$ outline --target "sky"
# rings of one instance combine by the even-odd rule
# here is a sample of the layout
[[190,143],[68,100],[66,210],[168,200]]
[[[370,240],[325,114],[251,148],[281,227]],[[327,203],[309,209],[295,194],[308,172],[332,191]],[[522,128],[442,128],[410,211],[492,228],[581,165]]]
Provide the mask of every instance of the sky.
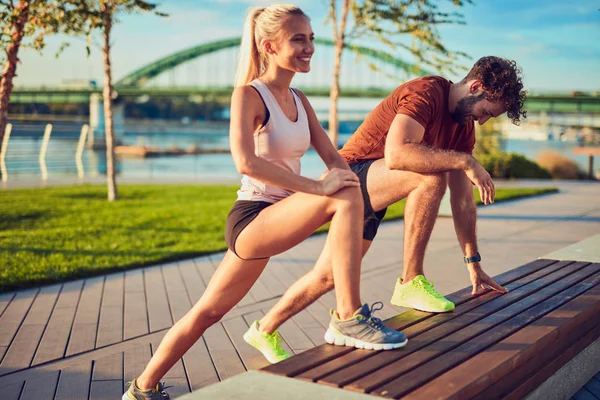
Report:
[[[466,25],[452,25],[440,27],[442,41],[449,49],[466,53],[471,57],[462,63],[469,68],[480,56],[493,55],[515,60],[523,70],[525,86],[531,92],[600,91],[600,0],[473,0],[473,4],[469,4],[461,8]],[[148,14],[122,16],[113,33],[113,49],[112,53],[113,77],[117,79],[155,60],[190,47],[220,39],[240,36],[247,8],[256,5],[268,5],[272,1],[230,0],[161,0],[159,9],[169,14],[166,18]],[[86,57],[85,40],[55,36],[47,38],[47,46],[41,55],[29,49],[21,53],[15,82],[16,87],[57,87],[67,80],[94,80],[103,83],[103,67],[101,51],[95,48],[90,57]],[[297,4],[310,16],[316,37],[331,38],[331,26],[325,23],[328,0],[295,0]],[[55,52],[65,40],[71,44],[57,59]],[[450,1],[433,0],[445,10],[451,10]],[[458,81],[463,76],[445,76]]]

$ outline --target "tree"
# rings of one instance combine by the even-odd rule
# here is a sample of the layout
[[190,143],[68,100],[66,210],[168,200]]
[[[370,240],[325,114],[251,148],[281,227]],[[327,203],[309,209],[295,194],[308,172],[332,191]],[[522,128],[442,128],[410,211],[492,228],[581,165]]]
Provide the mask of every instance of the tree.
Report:
[[[112,103],[115,93],[112,82],[111,52],[111,40],[112,28],[115,23],[119,22],[116,16],[121,13],[152,12],[162,17],[167,15],[156,11],[157,4],[140,0],[62,0],[61,10],[72,23],[67,29],[67,33],[79,34],[84,33],[91,39],[93,32],[100,31],[102,38],[101,48],[103,53],[104,69],[104,85],[103,92],[105,127],[107,173],[108,201],[118,200],[118,193],[116,183],[116,175],[114,145],[114,129]],[[88,41],[88,56],[90,52],[90,41]]]
[[39,0],[0,0],[0,20],[2,24],[0,28],[0,63],[4,65],[0,81],[0,147],[3,139],[8,116],[8,110],[14,79],[17,75],[17,69],[19,61],[18,55],[21,48],[29,47],[41,52],[45,44],[45,35],[59,32],[64,25],[64,15],[55,12],[57,1]]
[[[461,52],[452,52],[443,45],[437,26],[443,24],[464,24],[463,15],[456,12],[441,12],[436,4],[430,0],[341,0],[342,10],[340,17],[337,12],[337,6],[340,0],[329,0],[329,19],[332,23],[335,55],[332,87],[330,93],[331,104],[329,122],[329,136],[337,148],[338,136],[337,105],[339,94],[339,80],[343,48],[348,46],[347,39],[374,39],[393,49],[400,48],[411,54],[418,63],[440,71],[447,70],[452,73],[458,59],[467,55]],[[456,7],[461,7],[472,0],[446,0]],[[351,30],[347,32],[348,18],[352,18]],[[413,39],[410,45],[403,42],[408,36]],[[408,72],[418,73],[418,68]]]

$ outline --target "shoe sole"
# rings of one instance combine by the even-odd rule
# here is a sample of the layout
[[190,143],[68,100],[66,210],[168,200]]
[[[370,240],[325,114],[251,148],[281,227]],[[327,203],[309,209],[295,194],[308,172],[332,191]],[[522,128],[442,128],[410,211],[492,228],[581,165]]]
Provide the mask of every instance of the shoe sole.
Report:
[[330,344],[339,346],[343,346],[354,347],[359,349],[376,350],[390,350],[400,348],[406,345],[409,339],[405,339],[402,343],[386,343],[388,344],[372,343],[366,342],[340,334],[336,334],[328,330],[327,330],[325,334],[325,341]]
[[454,310],[454,308],[453,308],[449,310],[443,309],[439,309],[424,307],[415,306],[415,305],[407,302],[401,301],[396,301],[392,298],[390,301],[391,304],[395,306],[409,308],[421,311],[435,313],[443,313],[450,312]]
[[263,352],[260,348],[260,345],[255,341],[248,335],[247,331],[243,336],[244,341],[253,347],[257,350],[272,364],[278,363],[279,362],[283,360],[277,360],[273,359],[268,355]]

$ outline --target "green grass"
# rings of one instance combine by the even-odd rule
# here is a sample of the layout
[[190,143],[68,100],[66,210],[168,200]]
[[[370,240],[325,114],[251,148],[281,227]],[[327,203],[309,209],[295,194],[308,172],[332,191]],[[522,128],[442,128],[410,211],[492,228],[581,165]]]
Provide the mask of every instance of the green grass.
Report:
[[[120,185],[120,201],[107,203],[105,186],[90,186],[0,190],[0,292],[47,283],[57,282],[166,261],[181,259],[222,250],[226,248],[223,236],[226,217],[235,199],[237,186]],[[497,189],[497,201],[557,191],[553,188]],[[390,207],[385,220],[402,218],[404,210],[404,200]]]

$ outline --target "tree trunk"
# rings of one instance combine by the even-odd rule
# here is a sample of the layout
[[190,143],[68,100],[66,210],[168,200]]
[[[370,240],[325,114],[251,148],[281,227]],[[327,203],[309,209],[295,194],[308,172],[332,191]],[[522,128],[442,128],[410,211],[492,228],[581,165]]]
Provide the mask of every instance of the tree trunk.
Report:
[[10,98],[13,86],[13,80],[16,75],[16,71],[18,62],[18,53],[24,34],[24,27],[29,17],[30,9],[30,0],[21,0],[17,8],[18,17],[11,28],[11,38],[10,43],[6,51],[7,57],[0,81],[0,151],[2,145],[8,114],[8,110]]
[[113,8],[109,0],[103,0],[101,3],[101,10],[104,22],[103,32],[104,46],[103,50],[104,62],[104,88],[103,92],[106,146],[107,179],[108,195],[108,201],[113,201],[118,199],[118,195],[116,183],[115,152],[114,154],[114,128],[112,106],[112,99],[113,93],[110,54],[110,37],[112,25],[113,12]]
[[331,102],[329,116],[329,133],[330,139],[337,150],[338,144],[339,129],[338,116],[339,80],[341,65],[341,59],[343,51],[345,37],[344,36],[346,24],[349,5],[349,0],[344,0],[343,4],[342,17],[340,22],[339,31],[337,28],[337,17],[335,9],[335,4],[336,0],[331,0],[332,20],[333,24],[335,51],[333,80],[330,95]]

